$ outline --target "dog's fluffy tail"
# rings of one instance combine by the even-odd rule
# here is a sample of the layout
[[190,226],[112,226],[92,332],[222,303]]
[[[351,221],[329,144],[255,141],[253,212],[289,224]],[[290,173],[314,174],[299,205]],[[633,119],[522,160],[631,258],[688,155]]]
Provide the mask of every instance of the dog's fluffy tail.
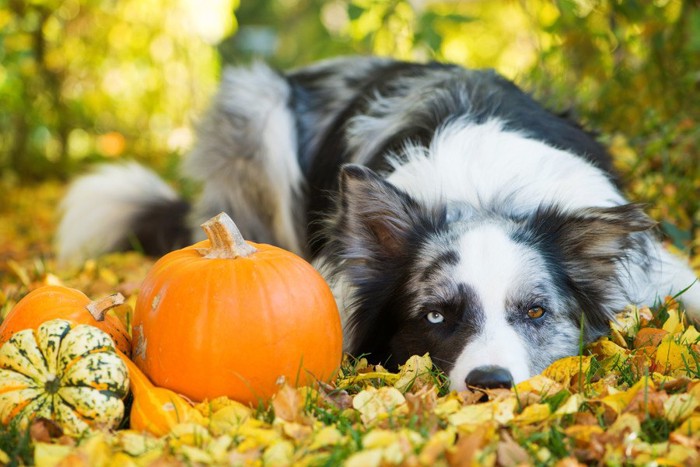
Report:
[[180,199],[176,192],[153,172],[136,163],[100,165],[94,172],[78,179],[72,184],[61,205],[62,217],[57,234],[57,249],[59,262],[76,262],[108,252],[130,249],[140,250],[147,254],[157,256],[188,244],[191,238],[191,231],[187,224],[187,217],[190,207],[188,203]]

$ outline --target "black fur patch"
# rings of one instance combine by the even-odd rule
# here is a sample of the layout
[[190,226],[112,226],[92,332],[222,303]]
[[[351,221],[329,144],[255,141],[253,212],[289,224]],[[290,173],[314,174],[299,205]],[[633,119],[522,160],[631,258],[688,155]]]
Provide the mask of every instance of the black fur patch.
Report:
[[123,245],[122,249],[135,249],[156,257],[161,256],[173,250],[188,246],[191,242],[191,233],[186,220],[190,210],[190,205],[185,201],[177,200],[172,202],[162,203],[152,203],[143,207],[142,211],[133,222],[134,230],[132,234],[128,239],[128,243]]
[[572,311],[574,321],[578,320],[582,311],[585,317],[587,339],[593,339],[607,332],[609,320],[613,318],[616,310],[610,308],[611,297],[625,293],[616,282],[618,269],[628,257],[646,246],[647,237],[634,235],[652,228],[655,224],[635,203],[608,208],[589,208],[568,214],[556,207],[542,207],[524,222],[524,228],[515,235],[516,239],[532,245],[543,254],[562,297],[574,297],[577,306]]

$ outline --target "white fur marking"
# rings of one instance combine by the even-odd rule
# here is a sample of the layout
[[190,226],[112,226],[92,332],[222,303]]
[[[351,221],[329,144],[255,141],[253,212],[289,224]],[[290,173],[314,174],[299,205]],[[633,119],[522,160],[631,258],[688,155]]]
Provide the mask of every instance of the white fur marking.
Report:
[[496,365],[508,369],[516,382],[524,380],[530,376],[529,353],[525,343],[506,319],[506,303],[509,291],[523,282],[523,275],[526,271],[528,263],[537,262],[537,258],[531,250],[512,241],[501,227],[491,224],[486,224],[466,233],[459,241],[461,262],[456,266],[455,275],[458,280],[467,284],[474,289],[482,306],[485,320],[479,334],[464,347],[449,375],[452,388],[460,390],[466,388],[465,379],[469,372],[477,367],[487,365]]
[[517,132],[505,130],[501,122],[495,119],[480,124],[456,122],[437,133],[427,153],[413,148],[407,152],[408,162],[395,165],[395,170],[387,179],[429,206],[444,201],[455,200],[468,203],[477,208],[485,206],[494,201],[507,202],[514,214],[528,214],[542,204],[556,204],[567,210],[596,206],[602,207],[623,204],[625,201],[603,172],[579,157],[547,145]]
[[176,192],[152,171],[135,163],[102,165],[91,174],[77,179],[71,186],[61,205],[63,216],[57,232],[57,247],[59,261],[81,261],[113,249],[129,235],[133,220],[143,209],[144,203],[158,201],[173,201],[178,199]]

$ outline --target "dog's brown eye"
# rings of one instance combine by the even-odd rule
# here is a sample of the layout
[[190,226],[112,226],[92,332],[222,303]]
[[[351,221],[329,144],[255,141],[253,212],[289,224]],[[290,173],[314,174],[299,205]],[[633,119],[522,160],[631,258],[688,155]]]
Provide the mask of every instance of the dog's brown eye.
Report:
[[543,307],[537,306],[535,306],[528,309],[527,313],[528,317],[532,319],[536,319],[540,318],[544,315],[545,311]]

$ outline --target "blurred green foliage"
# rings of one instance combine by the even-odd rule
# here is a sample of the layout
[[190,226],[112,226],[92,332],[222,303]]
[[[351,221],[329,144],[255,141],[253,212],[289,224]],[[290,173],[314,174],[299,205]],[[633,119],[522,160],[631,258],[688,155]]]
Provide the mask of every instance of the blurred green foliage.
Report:
[[527,88],[556,111],[571,111],[609,145],[633,199],[654,203],[654,214],[677,245],[700,244],[700,7],[695,0],[439,0],[241,0],[154,0],[4,0],[0,5],[0,170],[5,181],[68,177],[89,162],[126,157],[141,159],[171,174],[177,158],[192,143],[192,128],[214,90],[221,63],[241,63],[260,57],[281,68],[299,66],[321,58],[350,53],[374,53],[407,59],[451,61],[472,67],[492,67]]

